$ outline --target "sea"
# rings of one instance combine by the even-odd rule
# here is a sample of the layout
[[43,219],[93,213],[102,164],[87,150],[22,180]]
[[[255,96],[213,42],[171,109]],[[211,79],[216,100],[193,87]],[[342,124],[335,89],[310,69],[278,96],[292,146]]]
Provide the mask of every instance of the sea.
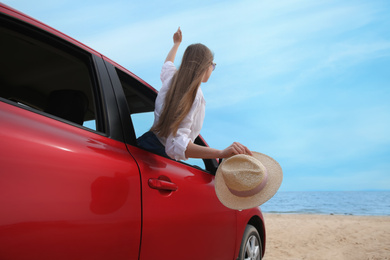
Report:
[[305,214],[347,215],[368,216],[390,216],[390,191],[296,191],[292,192],[278,192],[268,201],[260,207],[263,213]]

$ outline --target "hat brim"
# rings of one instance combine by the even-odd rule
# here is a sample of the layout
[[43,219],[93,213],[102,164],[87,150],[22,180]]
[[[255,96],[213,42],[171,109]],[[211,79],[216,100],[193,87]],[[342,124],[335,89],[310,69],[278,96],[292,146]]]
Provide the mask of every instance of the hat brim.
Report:
[[[253,157],[260,161],[264,165],[267,170],[268,174],[268,180],[266,186],[258,193],[252,196],[246,197],[239,197],[231,193],[226,185],[223,177],[220,171],[221,167],[219,167],[216,173],[215,180],[215,188],[216,194],[221,203],[227,207],[233,209],[238,210],[242,210],[257,207],[264,203],[274,196],[282,183],[283,175],[282,169],[278,162],[272,158],[264,154],[256,152],[251,152],[253,153]],[[221,164],[224,164],[223,160]]]

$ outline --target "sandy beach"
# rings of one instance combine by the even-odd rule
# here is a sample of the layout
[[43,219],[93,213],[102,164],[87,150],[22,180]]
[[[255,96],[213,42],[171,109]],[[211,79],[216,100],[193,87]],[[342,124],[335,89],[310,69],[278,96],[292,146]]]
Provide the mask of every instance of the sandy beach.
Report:
[[336,260],[390,260],[390,217],[370,216],[319,215],[272,214],[264,214],[267,233],[267,241],[266,252],[264,258],[266,260],[302,260],[300,259],[315,260],[329,259]]

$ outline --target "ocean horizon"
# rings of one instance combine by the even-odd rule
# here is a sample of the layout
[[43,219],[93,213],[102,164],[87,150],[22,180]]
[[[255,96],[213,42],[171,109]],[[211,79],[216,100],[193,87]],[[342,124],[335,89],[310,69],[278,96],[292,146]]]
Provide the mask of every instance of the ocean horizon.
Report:
[[372,216],[390,216],[390,191],[294,191],[286,192],[279,192],[272,198],[260,207],[263,213],[301,214],[351,215]]

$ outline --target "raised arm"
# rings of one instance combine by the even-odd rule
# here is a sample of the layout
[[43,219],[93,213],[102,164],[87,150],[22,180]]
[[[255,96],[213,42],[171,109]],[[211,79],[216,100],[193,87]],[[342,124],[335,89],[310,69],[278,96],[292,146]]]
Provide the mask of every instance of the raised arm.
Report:
[[169,61],[174,62],[176,55],[178,49],[182,41],[182,33],[180,27],[179,27],[177,31],[174,33],[173,40],[174,44],[167,56],[165,62]]

